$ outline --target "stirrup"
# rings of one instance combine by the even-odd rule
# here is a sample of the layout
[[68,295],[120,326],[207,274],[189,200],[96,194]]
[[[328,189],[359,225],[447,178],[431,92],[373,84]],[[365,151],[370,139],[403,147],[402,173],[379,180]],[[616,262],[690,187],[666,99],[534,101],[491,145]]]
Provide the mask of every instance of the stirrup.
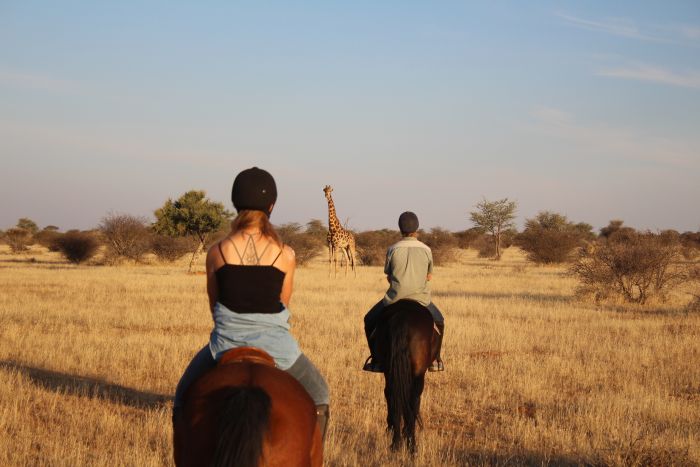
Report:
[[427,371],[434,372],[444,371],[444,365],[443,361],[440,359],[432,362]]
[[375,363],[373,357],[370,355],[363,366],[363,371],[375,372],[379,373],[383,373],[383,369],[379,365]]

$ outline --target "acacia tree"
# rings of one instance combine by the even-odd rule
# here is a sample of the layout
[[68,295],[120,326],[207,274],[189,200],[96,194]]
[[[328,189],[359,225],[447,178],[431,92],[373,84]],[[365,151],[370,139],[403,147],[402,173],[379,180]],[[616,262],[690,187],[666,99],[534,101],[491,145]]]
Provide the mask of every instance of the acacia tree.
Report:
[[515,212],[518,204],[505,198],[497,201],[489,201],[484,199],[476,205],[477,211],[470,212],[470,220],[481,230],[490,233],[494,242],[495,250],[495,260],[501,260],[501,242],[503,233],[508,230],[514,227]]
[[205,191],[192,190],[187,192],[174,201],[168,199],[163,206],[155,211],[156,221],[153,226],[153,230],[157,233],[174,237],[190,236],[197,240],[188,269],[191,272],[194,263],[206,244],[210,235],[223,227],[233,215],[223,207],[222,203],[212,201],[207,198]]
[[31,235],[36,234],[39,230],[38,225],[32,220],[28,218],[20,218],[17,223],[16,228],[22,229],[26,231]]

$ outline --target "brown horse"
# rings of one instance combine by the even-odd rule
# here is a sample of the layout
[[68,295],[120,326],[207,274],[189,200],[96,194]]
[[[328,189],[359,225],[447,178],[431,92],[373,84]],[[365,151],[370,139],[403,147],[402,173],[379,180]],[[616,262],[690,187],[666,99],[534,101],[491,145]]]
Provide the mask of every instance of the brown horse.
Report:
[[221,359],[218,365],[193,383],[187,392],[181,420],[174,425],[174,453],[176,466],[234,466],[239,467],[276,466],[321,466],[323,459],[323,449],[314,403],[301,384],[289,374],[275,367],[273,359],[264,351],[248,346],[229,350]]
[[410,300],[401,300],[384,308],[382,321],[378,325],[375,332],[375,340],[376,358],[384,370],[385,382],[385,394],[388,412],[387,419],[388,430],[392,433],[392,451],[401,447],[402,435],[410,452],[414,453],[416,449],[415,431],[416,423],[421,424],[420,413],[420,401],[424,386],[425,373],[437,354],[437,339],[434,333],[432,316],[426,308],[417,302]]

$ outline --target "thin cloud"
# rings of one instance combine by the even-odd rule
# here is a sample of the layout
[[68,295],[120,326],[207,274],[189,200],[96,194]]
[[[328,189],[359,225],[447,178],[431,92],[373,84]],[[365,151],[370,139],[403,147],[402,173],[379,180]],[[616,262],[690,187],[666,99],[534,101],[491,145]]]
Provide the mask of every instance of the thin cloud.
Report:
[[641,25],[629,18],[606,18],[598,20],[587,19],[564,13],[555,13],[556,16],[562,19],[569,25],[583,29],[642,41],[696,46],[700,45],[700,26],[683,24],[672,25],[652,24]]
[[700,26],[693,26],[681,25],[677,27],[678,31],[685,37],[692,40],[700,40]]
[[668,69],[641,63],[628,65],[604,69],[597,72],[597,75],[609,77],[635,80],[682,87],[700,89],[700,72],[695,71],[686,73],[679,73]]
[[0,86],[6,86],[10,87],[36,89],[53,92],[67,93],[75,93],[81,88],[77,83],[66,80],[58,79],[45,75],[5,69],[0,69]]
[[649,41],[665,41],[664,39],[643,33],[633,20],[621,18],[606,19],[598,21],[590,20],[562,13],[556,13],[556,15],[564,20],[571,25],[584,29],[602,32],[613,35]]
[[629,129],[611,127],[604,125],[588,125],[577,122],[573,115],[558,109],[546,107],[541,107],[533,110],[531,114],[535,123],[529,126],[530,130],[545,134],[549,137],[555,137],[570,141],[573,147],[585,149],[586,153],[616,158],[621,158],[639,163],[651,163],[678,169],[700,169],[700,141],[682,141],[653,136]]

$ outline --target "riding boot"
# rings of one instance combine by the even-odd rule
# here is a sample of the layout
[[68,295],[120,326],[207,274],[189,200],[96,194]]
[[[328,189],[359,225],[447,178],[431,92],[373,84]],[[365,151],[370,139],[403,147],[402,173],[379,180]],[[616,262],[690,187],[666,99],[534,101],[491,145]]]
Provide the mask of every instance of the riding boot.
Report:
[[437,337],[437,348],[435,361],[431,365],[429,368],[429,371],[444,371],[444,364],[441,358],[441,348],[444,335],[444,327],[445,329],[444,323],[435,323],[438,330]]
[[383,373],[383,368],[377,361],[375,357],[375,351],[374,347],[375,343],[375,335],[373,332],[368,338],[368,344],[370,351],[370,357],[368,357],[363,366],[363,371],[368,371],[370,372]]
[[329,405],[324,404],[322,405],[316,405],[317,420],[321,434],[323,443],[325,444],[327,426],[329,419],[330,412],[329,409]]

